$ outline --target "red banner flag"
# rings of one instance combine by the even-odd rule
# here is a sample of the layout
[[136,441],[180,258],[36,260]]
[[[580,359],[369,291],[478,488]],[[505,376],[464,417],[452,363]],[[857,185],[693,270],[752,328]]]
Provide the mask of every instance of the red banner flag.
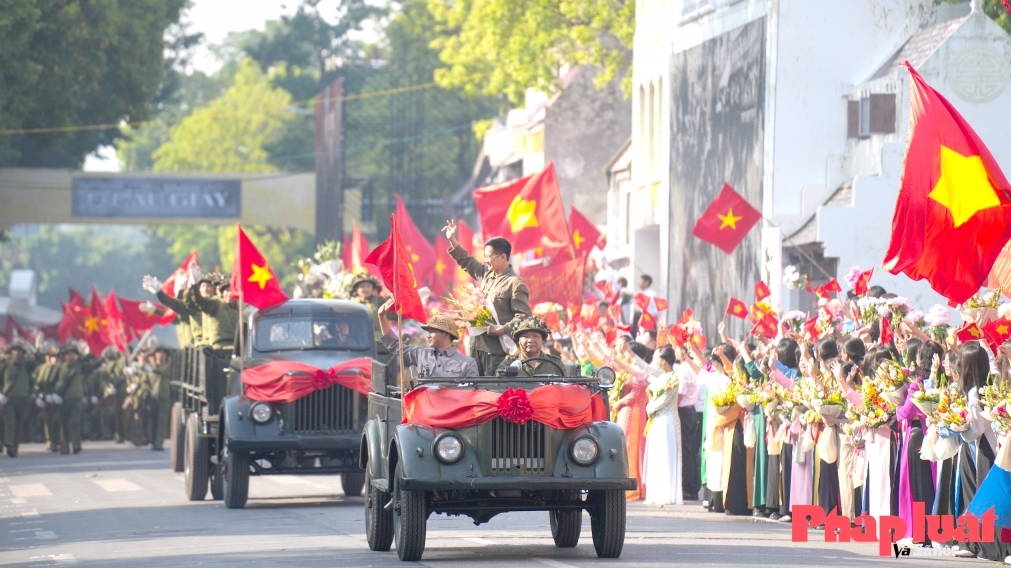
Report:
[[1011,321],[1004,317],[989,321],[983,328],[983,332],[992,350],[996,355],[999,347],[1004,344],[1011,335]]
[[93,287],[89,310],[84,322],[84,339],[87,343],[92,353],[99,357],[104,349],[113,343],[109,334],[109,324],[107,315],[105,312],[104,306],[96,290]]
[[197,250],[193,250],[190,254],[183,262],[169,277],[165,279],[161,288],[163,292],[171,297],[176,297],[177,293],[190,287],[196,284],[195,269],[199,269]]
[[583,257],[573,258],[566,251],[562,251],[545,264],[536,264],[532,266],[526,266],[521,269],[521,275],[529,290],[530,303],[535,304],[547,301],[555,302],[564,306],[581,305],[583,301],[582,291],[584,264]]
[[728,254],[732,253],[752,228],[761,218],[761,213],[752,206],[727,183],[716,198],[697,221],[692,231],[693,235],[716,246]]
[[265,258],[238,224],[237,229],[237,242],[230,287],[233,293],[238,293],[241,301],[261,309],[265,309],[283,303],[288,298],[281,288],[278,280]]
[[72,338],[83,338],[83,329],[84,316],[80,312],[84,311],[83,307],[73,305],[72,303],[67,303],[61,302],[61,306],[63,311],[63,317],[57,327],[57,337],[60,343],[66,343]]
[[984,284],[1001,250],[1011,237],[1011,187],[991,153],[968,123],[942,95],[926,84],[920,75],[906,62],[910,76],[911,113],[905,165],[893,220],[891,241],[884,262],[885,269],[894,274],[904,273],[913,280],[926,279],[934,290],[955,303],[965,302]]
[[414,223],[400,196],[396,194],[396,217],[399,223],[398,232],[404,244],[411,263],[415,272],[415,278],[420,286],[430,286],[436,262],[436,256],[435,249]]
[[393,293],[394,300],[393,311],[401,313],[402,317],[416,320],[423,323],[427,323],[427,315],[418,293],[419,284],[416,278],[410,255],[398,229],[397,218],[395,212],[391,217],[391,235],[369,254],[365,262],[376,266],[382,275],[382,279],[387,288]]
[[982,340],[985,336],[983,332],[976,323],[971,322],[966,324],[954,333],[961,343],[965,343],[976,340]]
[[353,222],[352,225],[353,229],[349,244],[349,252],[350,264],[346,264],[349,270],[356,273],[367,272],[378,278],[381,276],[378,270],[373,266],[365,263],[365,259],[371,251],[371,248],[366,237],[361,232],[357,224]]
[[892,328],[890,316],[880,317],[879,333],[880,343],[883,345],[887,345],[891,343],[894,338],[894,332]]
[[576,256],[584,256],[589,254],[594,247],[603,247],[603,236],[594,224],[582,214],[573,206],[570,211],[570,224],[572,231],[572,243],[575,250]]
[[763,335],[766,339],[773,339],[777,336],[778,332],[779,321],[774,317],[770,315],[765,315],[755,324],[754,329]]
[[448,253],[449,243],[446,238],[440,234],[435,237],[435,248],[436,261],[433,270],[433,275],[430,284],[431,291],[434,297],[444,296],[449,294],[453,286],[455,278],[455,271],[457,264]]
[[746,319],[748,314],[748,309],[746,304],[741,300],[731,297],[730,299],[725,314],[742,319]]
[[862,272],[859,277],[853,288],[854,293],[858,295],[863,295],[867,293],[869,288],[869,283],[873,275],[874,269],[872,268]]
[[756,303],[765,300],[771,296],[771,292],[767,285],[764,281],[759,281],[755,286]]
[[514,253],[521,253],[540,247],[549,250],[568,248],[570,244],[570,234],[553,165],[549,163],[541,172],[499,185],[481,188],[473,191],[473,198],[481,220],[482,232],[485,241],[494,236],[502,236],[511,242]]
[[127,343],[131,338],[131,330],[125,327],[122,320],[122,314],[117,303],[117,297],[112,289],[103,302],[108,322],[108,333],[109,337],[115,344],[118,350],[125,351]]
[[157,303],[146,301],[134,300],[118,297],[118,299],[121,309],[123,324],[138,334],[153,328],[155,324],[160,324],[162,319],[161,315],[167,308]]

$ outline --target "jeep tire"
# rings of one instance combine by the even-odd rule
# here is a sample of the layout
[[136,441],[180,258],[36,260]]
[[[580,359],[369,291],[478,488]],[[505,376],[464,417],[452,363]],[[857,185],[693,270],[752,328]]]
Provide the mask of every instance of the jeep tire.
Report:
[[249,453],[230,451],[227,441],[228,433],[226,429],[223,436],[222,454],[219,460],[224,502],[228,509],[243,509],[248,499],[248,494],[250,471]]
[[624,541],[626,525],[626,507],[625,492],[621,490],[601,490],[591,492],[590,499],[594,504],[589,510],[591,521],[591,533],[595,550],[599,558],[616,558],[620,557]]
[[390,493],[378,489],[372,486],[372,480],[371,473],[366,472],[366,479],[365,518],[367,540],[370,550],[386,552],[390,550],[394,538],[393,511],[385,509],[385,505],[390,501]]
[[204,500],[208,489],[209,468],[210,464],[209,455],[209,439],[199,435],[199,417],[197,413],[191,413],[186,420],[184,440],[184,472],[186,496],[191,501],[197,501]]
[[184,465],[185,439],[185,413],[180,402],[174,402],[170,415],[170,424],[169,431],[170,439],[169,443],[170,457],[170,466],[173,472],[184,472],[185,464]]
[[347,473],[340,473],[342,489],[346,497],[353,497],[360,496],[366,481],[366,475],[364,471],[359,472]]
[[401,489],[401,482],[403,478],[403,463],[399,460],[394,479],[393,493],[394,497],[394,529],[396,546],[398,557],[403,561],[417,561],[421,559],[425,548],[428,512],[425,491],[407,491]]
[[551,533],[556,546],[562,548],[569,548],[577,546],[580,536],[582,521],[582,510],[563,510],[549,510]]

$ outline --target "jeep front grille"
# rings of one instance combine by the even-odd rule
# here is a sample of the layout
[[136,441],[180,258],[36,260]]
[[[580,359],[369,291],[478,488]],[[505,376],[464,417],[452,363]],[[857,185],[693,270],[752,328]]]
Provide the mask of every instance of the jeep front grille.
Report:
[[334,385],[324,390],[316,391],[302,398],[290,403],[292,430],[293,434],[334,434],[351,432],[355,430],[355,425],[358,421],[358,403],[359,393],[339,385]]
[[547,458],[554,452],[549,452],[548,428],[532,419],[522,426],[507,422],[501,418],[497,418],[491,422],[491,475],[510,476],[550,476],[553,465]]

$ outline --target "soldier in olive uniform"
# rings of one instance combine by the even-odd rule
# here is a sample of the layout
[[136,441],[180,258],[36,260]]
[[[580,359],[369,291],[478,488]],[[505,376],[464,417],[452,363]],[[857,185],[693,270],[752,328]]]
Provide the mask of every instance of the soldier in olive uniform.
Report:
[[[193,345],[204,345],[202,335],[203,322],[201,313],[189,299],[192,288],[181,291],[178,298],[173,298],[161,290],[162,283],[156,277],[148,275],[143,278],[142,287],[149,292],[156,295],[159,301],[167,307],[176,312],[177,316],[174,322],[177,326],[177,334],[181,348]],[[202,282],[207,286],[211,286],[210,280],[202,280],[195,286],[198,290]],[[179,326],[184,326],[180,332]]]
[[211,346],[214,350],[230,352],[233,348],[238,322],[238,310],[236,301],[231,298],[229,281],[222,277],[217,279],[213,288],[201,285],[197,292],[189,294],[193,304],[202,314],[202,343]]
[[59,366],[59,347],[52,345],[43,351],[44,362],[35,369],[34,376],[35,402],[42,416],[47,447],[51,451],[59,451],[59,432],[58,425],[59,407],[53,403],[53,395],[55,391],[55,384],[56,372]]
[[153,366],[147,373],[149,383],[148,412],[149,424],[148,428],[152,449],[156,451],[164,450],[163,443],[165,437],[166,425],[170,416],[172,404],[171,398],[169,358],[170,354],[167,348],[160,346],[154,350]]
[[0,363],[0,413],[3,419],[3,435],[2,440],[8,456],[13,457],[17,456],[21,435],[27,418],[32,390],[32,375],[33,367],[28,360],[26,347],[19,343],[15,343],[7,349],[8,359]]
[[123,412],[125,433],[128,440],[138,447],[149,444],[148,411],[147,405],[150,394],[150,382],[148,376],[149,369],[147,365],[148,353],[146,349],[137,353],[136,360],[124,368],[126,396],[121,407]]
[[68,454],[71,450],[75,455],[81,451],[81,433],[82,405],[85,392],[85,377],[99,366],[100,362],[92,357],[88,360],[81,361],[80,353],[75,345],[66,345],[61,351],[62,362],[59,366],[56,374],[53,400],[59,407],[59,422],[58,426],[61,454]]
[[450,220],[444,228],[451,246],[449,253],[462,269],[478,282],[480,289],[493,304],[498,324],[489,326],[487,332],[473,337],[471,356],[475,358],[482,376],[488,376],[495,371],[507,354],[499,338],[507,333],[509,328],[525,316],[532,315],[529,303],[529,289],[508,262],[512,251],[511,245],[505,238],[493,237],[486,242],[483,263],[478,261],[464,249],[456,238],[457,224]]
[[122,443],[126,440],[122,406],[126,396],[126,378],[123,370],[126,365],[125,355],[114,348],[109,346],[103,353],[103,363],[97,374],[99,378],[99,386],[101,390],[101,401],[100,410],[102,422],[101,426],[103,439],[114,439],[116,443]]
[[381,339],[383,334],[379,320],[380,316],[379,310],[385,302],[378,294],[380,287],[378,280],[370,274],[356,274],[349,285],[348,293],[351,300],[363,304],[368,310],[371,315],[378,358],[381,362],[389,357],[389,351]]
[[[562,361],[559,357],[548,354],[543,350],[544,341],[549,337],[550,332],[546,325],[538,318],[534,316],[530,316],[521,320],[513,327],[512,335],[518,346],[517,354],[506,357],[496,370],[496,376],[505,376],[510,366],[516,367],[518,376],[522,376],[563,375],[565,368]],[[543,361],[532,361],[524,365],[520,362],[532,358],[542,358],[550,360],[553,364]]]

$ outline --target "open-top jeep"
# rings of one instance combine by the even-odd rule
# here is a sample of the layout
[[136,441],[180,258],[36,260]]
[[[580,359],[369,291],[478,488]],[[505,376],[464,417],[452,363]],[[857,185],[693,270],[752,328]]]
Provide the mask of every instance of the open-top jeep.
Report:
[[[187,496],[192,500],[204,499],[210,478],[213,497],[222,498],[229,509],[245,507],[250,475],[287,474],[340,474],[345,495],[360,496],[366,477],[359,465],[360,436],[367,416],[367,373],[376,353],[370,314],[362,304],[345,301],[313,299],[296,299],[250,315],[244,353],[228,362],[213,352],[207,352],[227,378],[227,387],[212,401],[207,389],[195,388],[183,389],[188,395],[186,406],[190,411],[185,426],[185,472]],[[273,397],[253,396],[247,379],[256,374],[273,380],[268,386]],[[363,388],[349,388],[347,375],[356,375]],[[301,381],[302,390],[292,391],[293,380]],[[343,367],[362,360],[361,366]]]
[[[366,471],[365,523],[368,546],[375,551],[388,551],[394,540],[400,560],[419,560],[424,552],[427,520],[431,512],[469,516],[478,525],[500,513],[512,511],[548,511],[554,543],[560,547],[576,547],[580,535],[583,509],[589,513],[594,547],[599,557],[620,557],[625,535],[625,490],[636,489],[636,479],[630,478],[623,429],[608,420],[607,390],[614,382],[614,370],[603,368],[593,377],[581,377],[575,365],[558,368],[555,376],[451,378],[429,377],[412,381],[413,388],[402,398],[391,368],[373,363],[368,416],[361,442],[361,465]],[[551,360],[538,358],[542,365],[558,366]]]

